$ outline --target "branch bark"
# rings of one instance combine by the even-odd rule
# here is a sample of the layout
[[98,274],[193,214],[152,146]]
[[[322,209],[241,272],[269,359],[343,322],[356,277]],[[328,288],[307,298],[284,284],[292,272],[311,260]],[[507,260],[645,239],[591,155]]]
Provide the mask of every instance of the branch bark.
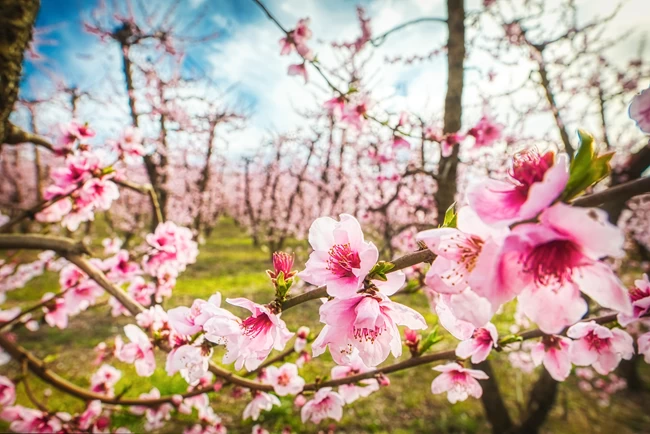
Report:
[[9,120],[9,116],[13,109],[14,104],[18,94],[24,54],[32,38],[32,31],[40,5],[40,0],[3,0],[0,4],[0,143],[4,143],[7,137],[12,130]]

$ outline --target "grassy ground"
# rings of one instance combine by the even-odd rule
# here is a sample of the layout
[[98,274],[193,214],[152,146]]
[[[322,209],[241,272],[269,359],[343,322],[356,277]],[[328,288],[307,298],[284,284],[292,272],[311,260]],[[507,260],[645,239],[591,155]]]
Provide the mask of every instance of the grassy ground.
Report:
[[[391,386],[347,407],[335,431],[343,433],[486,433],[490,431],[479,402],[473,399],[451,406],[444,396],[433,396],[428,388],[435,374],[426,366],[391,375]],[[173,296],[164,308],[189,304],[197,297],[206,299],[217,290],[225,296],[243,296],[262,302],[272,299],[272,292],[264,270],[269,267],[269,253],[254,247],[243,231],[229,221],[222,221],[201,250],[198,262],[187,270],[179,280]],[[93,346],[121,332],[122,326],[130,322],[129,318],[113,319],[107,306],[92,309],[72,319],[70,327],[63,331],[45,326],[33,333],[20,328],[17,333],[19,342],[43,359],[47,356],[52,369],[82,387],[88,386],[90,376],[98,367],[91,365],[94,358]],[[647,411],[648,391],[635,394],[623,392],[613,397],[610,407],[599,407],[591,395],[586,395],[578,390],[574,377],[560,385],[558,401],[542,431],[552,433],[624,433],[648,432],[650,417]],[[109,362],[123,371],[123,376],[116,388],[117,393],[126,390],[126,396],[135,396],[156,386],[163,395],[185,391],[187,384],[180,376],[168,377],[164,371],[164,355],[159,355],[158,368],[151,378],[139,378],[132,367],[113,360]],[[505,356],[500,354],[494,358],[494,368],[511,414],[516,419],[525,406],[528,389],[535,376],[528,377],[508,367]],[[258,422],[274,434],[287,426],[300,433],[327,431],[330,423],[303,426],[290,398],[284,398],[282,405],[263,415]],[[232,433],[251,433],[252,421],[241,421],[241,415],[247,399],[232,399],[231,388],[210,396],[213,406]],[[27,287],[10,294],[6,307],[13,305],[29,306],[45,292],[58,290],[57,275],[47,274],[36,279]],[[78,399],[68,397],[30,377],[30,385],[51,410],[73,412],[84,408]],[[318,301],[285,312],[284,318],[292,331],[302,324],[318,330]],[[430,327],[437,319],[430,313],[424,294],[399,295],[399,301],[415,308],[424,314]],[[308,364],[301,374],[309,381],[328,372],[332,362],[327,356]],[[125,425],[135,432],[144,432],[138,418],[122,411],[114,416],[115,426]],[[170,422],[163,432],[180,432],[190,419],[182,418]],[[13,362],[0,368],[0,373],[14,377],[18,374],[18,368]],[[440,349],[452,348],[456,342],[450,337],[437,344]],[[292,247],[301,257],[307,253],[304,245],[296,242]],[[20,385],[18,402],[25,405],[30,405]],[[644,366],[641,372],[646,384],[650,384],[648,369]],[[505,321],[500,331],[507,334]]]

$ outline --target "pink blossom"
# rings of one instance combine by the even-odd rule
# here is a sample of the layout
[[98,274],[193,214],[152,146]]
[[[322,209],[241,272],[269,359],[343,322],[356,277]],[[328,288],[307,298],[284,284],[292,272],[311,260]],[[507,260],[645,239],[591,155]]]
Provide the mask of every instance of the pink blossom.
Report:
[[0,310],[0,323],[5,323],[10,321],[17,317],[20,313],[21,312],[21,308],[19,307],[15,307],[10,309],[4,310]]
[[309,230],[309,242],[313,250],[306,264],[306,269],[298,274],[302,279],[309,283],[316,285],[327,285],[328,294],[335,297],[348,297],[354,295],[361,286],[366,276],[378,260],[378,250],[372,242],[366,242],[359,223],[353,216],[341,213],[339,222],[329,217],[322,217],[315,220]]
[[479,399],[482,395],[482,388],[477,380],[483,380],[489,378],[483,371],[463,368],[459,363],[450,363],[448,364],[434,367],[433,369],[442,373],[434,379],[431,385],[431,391],[435,394],[446,392],[449,402],[453,404],[457,402],[466,400],[470,396]]
[[0,406],[4,407],[13,405],[15,401],[16,396],[16,392],[14,383],[6,377],[0,375]]
[[289,55],[292,51],[294,47],[293,41],[288,37],[284,37],[279,40],[279,43],[281,47],[280,55],[284,56],[285,55]]
[[432,307],[438,316],[439,323],[456,338],[460,340],[465,340],[471,337],[476,327],[481,327],[488,323],[493,314],[492,306],[488,300],[479,296],[468,288],[457,294],[439,294],[434,291],[426,291],[427,296]]
[[346,106],[346,100],[344,96],[340,95],[329,100],[324,103],[323,105],[328,111],[331,115],[336,116],[342,116],[345,110]]
[[296,338],[294,342],[294,352],[298,353],[302,352],[306,347],[307,343],[307,339],[309,335],[310,331],[309,327],[301,326],[296,333]]
[[272,263],[273,261],[274,270],[267,270],[267,274],[274,283],[281,272],[285,280],[293,277],[297,272],[292,270],[294,262],[294,255],[283,252],[274,252],[272,256]]
[[629,117],[636,122],[641,131],[647,134],[650,134],[650,87],[634,97],[629,108]]
[[293,64],[288,67],[288,75],[291,76],[302,76],[306,84],[308,81],[308,74],[305,62],[300,64]]
[[[362,397],[366,397],[379,389],[379,383],[375,378],[362,380],[357,383],[343,384],[338,387],[338,392],[347,405]],[[331,371],[331,376],[333,380],[344,378],[367,372],[372,369],[363,363],[359,357],[353,357],[349,365],[342,365],[334,366]]]
[[92,376],[90,381],[91,387],[90,391],[94,392],[104,394],[110,397],[114,396],[114,387],[121,377],[121,371],[107,364],[103,364]]
[[113,255],[117,253],[120,249],[123,243],[123,241],[118,238],[106,238],[102,240],[102,245],[104,248],[104,253],[107,255]]
[[243,337],[243,330],[242,321],[237,317],[227,310],[219,307],[212,295],[209,302],[202,306],[202,310],[208,313],[209,317],[204,323],[202,327],[205,334],[205,339],[217,345],[225,345],[228,351],[224,355],[224,360],[230,360],[231,357],[238,355],[238,347]]
[[184,345],[172,350],[167,357],[166,370],[169,376],[179,371],[181,375],[191,386],[198,384],[200,380],[208,371],[209,360],[211,356],[212,352],[211,348],[206,349],[200,346],[188,345]]
[[[144,425],[145,430],[150,431],[158,430],[164,426],[164,421],[169,420],[171,411],[173,410],[173,405],[166,403],[156,407],[132,406],[130,410],[132,414],[141,415],[145,415],[146,421]],[[160,398],[161,395],[158,389],[154,387],[149,393],[142,393],[139,397],[143,399],[153,399]]]
[[66,149],[71,149],[71,147],[77,140],[81,141],[85,139],[94,137],[95,133],[87,124],[83,124],[73,119],[69,124],[61,124],[59,127],[61,134],[59,138],[59,144],[63,146]]
[[169,330],[168,320],[169,322],[168,315],[160,305],[155,305],[137,314],[135,318],[139,327],[153,331]]
[[423,135],[424,139],[431,141],[438,142],[442,141],[443,137],[442,131],[438,128],[431,126],[426,126],[423,131]]
[[330,418],[339,421],[342,416],[342,410],[345,403],[341,395],[334,391],[329,387],[318,389],[312,400],[308,401],[301,409],[301,419],[303,423],[307,422],[308,420],[315,423],[319,423],[326,418]]
[[488,224],[503,227],[508,226],[513,223],[533,218],[557,199],[565,188],[569,177],[567,158],[566,154],[561,154],[555,159],[552,151],[541,155],[534,149],[516,155],[513,160],[513,166],[510,172],[510,179],[506,181],[490,179],[471,185],[468,189],[467,196],[469,204],[482,220]]
[[573,339],[570,349],[570,354],[572,363],[579,366],[587,366],[591,365],[596,371],[602,375],[606,375],[615,369],[618,365],[621,359],[630,360],[634,354],[633,341],[631,336],[620,328],[609,329],[603,326],[599,325],[594,321],[584,322],[573,325],[567,332],[567,336]]
[[623,257],[624,236],[620,229],[608,222],[606,214],[603,210],[580,208],[559,203],[541,213],[540,224],[523,224],[514,228],[510,239],[506,241],[507,250],[512,254],[516,252],[517,256],[503,264],[504,273],[512,277],[507,280],[511,292],[524,289],[518,299],[523,311],[529,318],[537,323],[542,331],[549,334],[558,333],[565,327],[574,323],[586,313],[586,303],[579,295],[580,290],[604,307],[628,314],[632,313],[632,307],[626,290],[610,268],[598,260],[604,256]]
[[496,348],[498,344],[498,334],[495,326],[491,323],[487,323],[485,327],[477,328],[473,333],[472,338],[465,340],[458,345],[455,352],[458,357],[465,359],[471,357],[471,363],[476,364],[486,360],[492,348]]
[[341,117],[341,121],[346,123],[360,131],[362,126],[365,119],[366,114],[368,110],[368,103],[365,99],[355,104],[348,104],[345,109]]
[[426,243],[430,250],[437,255],[428,272],[425,281],[428,287],[439,293],[456,294],[467,291],[468,287],[479,296],[485,298],[491,303],[493,312],[504,302],[515,296],[519,289],[510,289],[506,284],[510,277],[503,272],[502,262],[508,259],[502,252],[502,242],[505,232],[501,230],[496,230],[484,224],[470,207],[463,207],[458,211],[457,228],[442,228],[429,230],[418,233],[417,239]]
[[146,155],[146,151],[142,143],[142,135],[139,129],[132,127],[127,127],[122,134],[120,138],[117,142],[114,142],[115,151],[123,158],[130,160]]
[[268,356],[272,349],[282,351],[293,334],[288,330],[284,321],[267,306],[255,303],[245,298],[226,299],[231,305],[238,306],[251,311],[252,315],[241,322],[242,333],[239,339],[231,343],[228,348],[228,352],[224,358],[224,363],[235,361],[235,368],[240,369],[245,366],[247,370],[251,371],[257,368]]
[[103,295],[105,291],[93,280],[85,277],[74,286],[68,288],[63,296],[68,315],[74,315],[85,310],[96,302],[97,298]]
[[119,199],[119,191],[116,184],[106,177],[98,178],[95,177],[91,179],[83,185],[80,194],[85,203],[89,203],[94,207],[101,210],[107,210],[110,208],[113,201]]
[[181,335],[186,335],[191,336],[201,331],[204,324],[212,317],[218,313],[221,313],[221,293],[216,293],[207,301],[200,299],[196,299],[190,308],[184,306],[173,308],[168,311],[169,321],[172,328]]
[[73,203],[69,198],[65,198],[55,202],[38,213],[37,213],[35,217],[37,221],[44,223],[55,223],[60,221],[68,214],[72,211]]
[[408,307],[392,301],[382,293],[377,292],[373,295],[361,294],[345,299],[334,299],[320,306],[320,321],[326,324],[312,345],[312,349],[314,357],[323,353],[328,346],[335,363],[348,365],[354,349],[358,350],[360,359],[368,366],[376,366],[384,361],[391,352],[396,358],[402,354],[401,338],[397,325],[404,325],[412,329],[426,329],[426,323],[422,315]]
[[274,405],[278,406],[281,404],[279,399],[274,395],[263,392],[254,392],[254,397],[252,401],[245,407],[243,414],[243,419],[252,418],[254,421],[258,419],[262,411],[270,411]]
[[643,354],[645,363],[650,363],[650,332],[648,332],[638,337],[637,341],[638,349],[638,353]]
[[83,430],[87,430],[93,426],[95,422],[102,412],[102,406],[101,401],[97,400],[92,400],[88,405],[86,409],[82,414],[79,419],[79,428]]
[[312,32],[309,28],[310,20],[309,18],[302,18],[297,22],[296,26],[292,32],[292,37],[296,44],[301,44],[312,38]]
[[[145,281],[143,277],[139,276],[135,276],[130,279],[131,281],[127,289],[127,293],[132,297],[139,303],[144,306],[149,306],[152,302],[152,300],[156,292],[156,288],[154,284],[150,282]],[[138,269],[139,272],[139,266]]]
[[55,182],[56,186],[62,188],[66,193],[74,189],[77,185],[90,179],[95,173],[101,169],[100,162],[96,155],[89,153],[70,155],[66,160],[66,165],[63,167],[59,167],[52,169],[51,176]]
[[184,271],[187,265],[195,262],[198,254],[197,243],[192,240],[192,232],[187,228],[178,226],[170,221],[159,224],[153,234],[148,234],[145,238],[148,244],[152,247],[152,251],[143,259],[143,267],[146,272],[155,277],[162,278],[170,275],[175,278],[179,272]]
[[256,424],[258,425],[254,425],[252,430],[251,434],[270,434],[269,431],[268,431],[261,426],[262,425]]
[[44,313],[44,319],[50,327],[57,327],[61,329],[67,328],[68,324],[68,311],[63,298],[57,297],[52,293],[48,292],[42,296],[41,300],[43,301],[52,299],[52,302],[45,305],[42,309]]
[[40,433],[45,434],[58,433],[62,428],[61,420],[55,415],[50,415],[41,411],[20,406],[5,407],[2,413],[2,418],[11,423],[9,428],[14,432],[23,433]]
[[81,223],[94,220],[94,208],[92,202],[86,202],[85,199],[80,196],[76,196],[72,204],[72,208],[70,212],[64,216],[61,222],[64,227],[71,231],[76,231],[79,227]]
[[475,126],[468,131],[467,135],[475,137],[475,142],[474,147],[483,147],[492,145],[495,142],[500,139],[503,129],[503,125],[497,123],[488,116],[483,116]]
[[113,256],[105,260],[104,263],[105,268],[108,269],[108,277],[119,282],[125,282],[133,279],[136,275],[142,273],[137,263],[129,261],[129,252],[125,250],[120,250]]
[[124,332],[131,342],[124,345],[119,335],[116,338],[115,356],[122,362],[135,364],[137,375],[147,377],[152,375],[156,366],[154,355],[153,346],[148,336],[139,328],[135,325],[129,324],[124,327]]
[[395,149],[403,148],[406,149],[410,149],[410,144],[404,137],[396,135],[393,136],[392,147]]
[[571,371],[571,363],[570,352],[571,340],[561,336],[549,335],[544,337],[541,341],[531,348],[531,357],[536,367],[542,363],[553,379],[560,382],[566,380]]
[[271,366],[266,369],[266,375],[268,383],[272,385],[276,394],[280,396],[295,395],[301,392],[306,381],[300,375],[299,377],[297,365],[290,363],[286,363],[280,367]]
[[648,314],[650,310],[650,281],[647,274],[643,274],[643,279],[635,279],[634,286],[629,292],[629,296],[631,300],[633,309],[632,315],[627,315],[623,313],[619,313],[617,319],[620,324],[625,327],[642,317]]

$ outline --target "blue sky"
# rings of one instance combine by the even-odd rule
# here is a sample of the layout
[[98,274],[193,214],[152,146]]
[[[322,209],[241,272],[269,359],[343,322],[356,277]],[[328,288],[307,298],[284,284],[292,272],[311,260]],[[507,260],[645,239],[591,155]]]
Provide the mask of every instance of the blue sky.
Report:
[[[255,148],[263,138],[274,132],[283,132],[300,127],[301,120],[295,110],[310,107],[330,96],[315,73],[307,86],[299,78],[287,76],[286,69],[297,58],[280,56],[277,41],[282,35],[251,0],[183,0],[173,15],[174,22],[185,23],[200,11],[204,17],[200,26],[194,26],[191,34],[196,35],[219,31],[219,37],[212,41],[192,46],[184,65],[186,73],[197,67],[222,89],[235,86],[230,95],[232,106],[245,107],[251,116],[245,129],[235,134],[232,140],[238,152],[245,153]],[[43,37],[56,43],[39,47],[46,60],[26,64],[22,95],[35,96],[43,94],[51,80],[52,73],[65,78],[67,84],[95,90],[111,77],[118,83],[121,75],[119,55],[116,44],[101,44],[97,37],[82,30],[82,20],[88,18],[101,0],[43,0],[36,27],[50,30]],[[386,64],[383,60],[385,56],[425,54],[443,44],[446,32],[443,25],[430,23],[417,26],[388,39],[377,52],[370,66],[373,72],[373,89],[385,108],[391,111],[408,110],[428,117],[439,116],[442,109],[446,78],[445,57],[408,66]],[[444,16],[444,0],[265,0],[266,4],[287,28],[292,28],[299,18],[311,17],[314,36],[312,45],[324,65],[332,65],[336,60],[326,42],[334,40],[353,40],[359,32],[355,9],[361,3],[372,18],[373,34],[379,34],[405,21],[424,16]],[[637,30],[637,38],[650,27],[650,0],[629,0],[612,26],[613,32],[631,28]],[[578,0],[583,17],[605,13],[613,7],[613,0]],[[171,0],[132,0],[137,11],[139,1],[159,14],[169,6]],[[482,0],[466,0],[467,10],[478,8]],[[468,89],[465,98],[470,101],[478,97],[476,90]],[[468,123],[480,115],[480,110],[468,111]],[[116,3],[124,8],[125,0],[104,0],[109,4]],[[504,85],[516,82],[512,77],[504,77]],[[629,50],[635,50],[636,44],[628,44]],[[537,127],[542,130],[547,127],[541,122]]]

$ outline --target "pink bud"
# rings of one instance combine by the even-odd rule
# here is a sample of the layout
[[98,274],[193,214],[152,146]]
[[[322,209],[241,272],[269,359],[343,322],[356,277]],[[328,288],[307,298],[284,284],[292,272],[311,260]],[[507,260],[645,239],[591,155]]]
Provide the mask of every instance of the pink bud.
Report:
[[296,336],[301,339],[306,339],[308,336],[310,332],[310,330],[308,327],[304,326],[303,326],[298,329]]
[[305,395],[299,394],[301,395],[297,395],[294,401],[294,405],[299,408],[301,408],[306,402],[306,398],[303,396]]
[[385,387],[390,386],[390,380],[387,376],[382,373],[381,373],[377,376],[377,380],[380,385],[380,386]]
[[183,397],[181,395],[177,394],[176,394],[172,396],[172,403],[177,407],[181,405],[183,401]]

